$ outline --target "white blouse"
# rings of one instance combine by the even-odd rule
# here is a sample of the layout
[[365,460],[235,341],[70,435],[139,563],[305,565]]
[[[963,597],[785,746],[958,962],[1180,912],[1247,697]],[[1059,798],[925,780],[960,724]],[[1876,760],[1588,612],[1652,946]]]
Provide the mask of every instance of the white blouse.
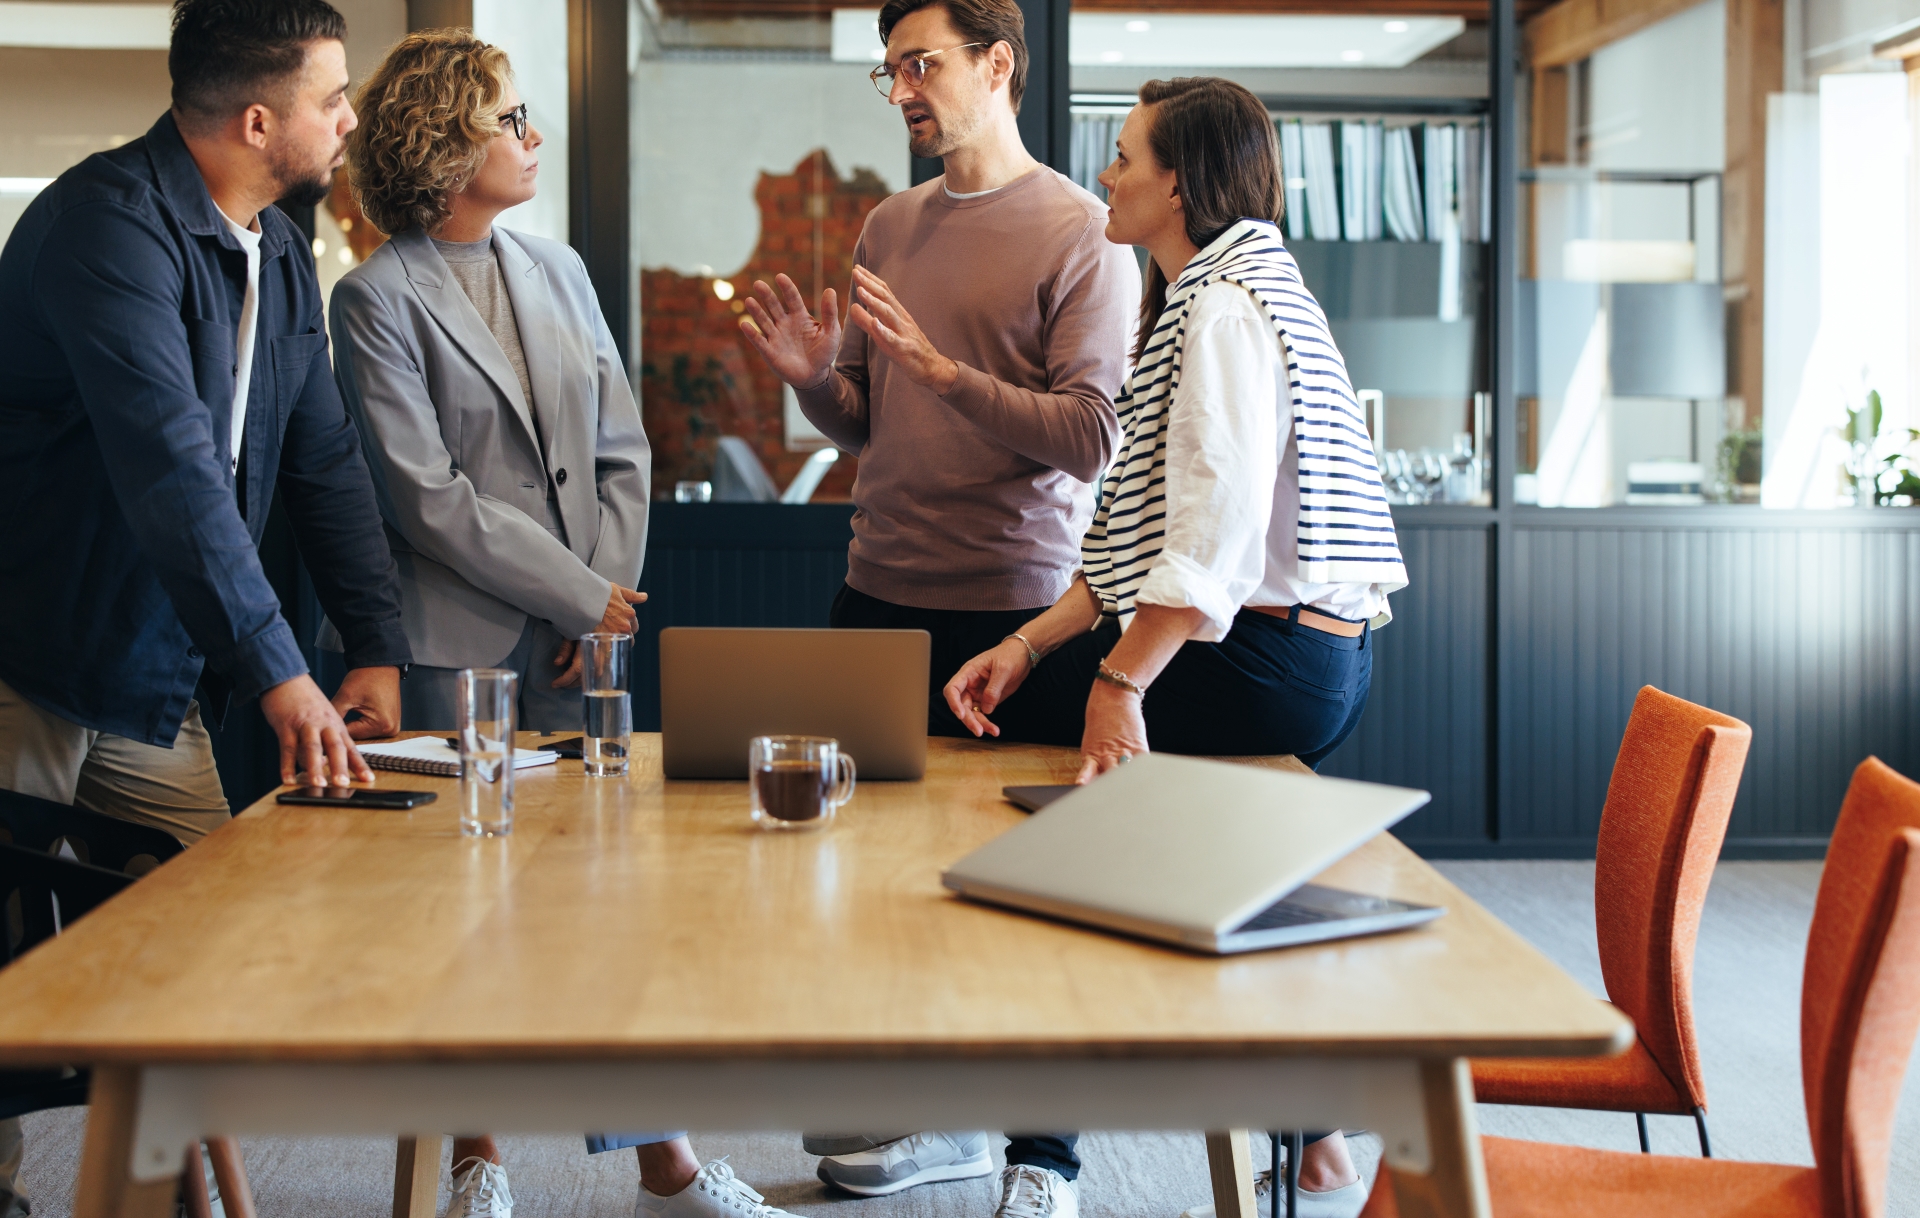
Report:
[[1298,577],[1297,528],[1299,512],[1298,453],[1293,434],[1292,395],[1284,344],[1249,292],[1236,284],[1219,281],[1200,290],[1193,301],[1180,360],[1180,384],[1172,394],[1167,430],[1165,543],[1135,598],[1136,603],[1201,609],[1208,621],[1191,637],[1209,643],[1225,638],[1241,606],[1307,606],[1340,618],[1383,626],[1390,617],[1387,594],[1377,584],[1305,582]]

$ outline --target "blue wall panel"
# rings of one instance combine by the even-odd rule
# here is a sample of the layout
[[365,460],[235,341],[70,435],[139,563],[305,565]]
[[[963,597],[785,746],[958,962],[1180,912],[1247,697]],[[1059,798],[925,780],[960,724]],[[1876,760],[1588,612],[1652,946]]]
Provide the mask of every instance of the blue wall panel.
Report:
[[1397,520],[1410,586],[1390,599],[1395,620],[1373,636],[1375,653],[1372,693],[1359,729],[1322,765],[1322,773],[1423,788],[1433,793],[1433,802],[1403,823],[1397,833],[1416,846],[1438,839],[1458,845],[1488,840],[1488,788],[1490,565],[1491,530],[1485,526],[1429,526]]
[[783,627],[826,627],[831,601],[845,580],[847,547],[851,537],[851,508],[845,505],[773,506],[753,504],[686,505],[655,503],[640,588],[650,599],[640,608],[632,679],[634,726],[636,731],[659,731],[658,631],[673,625]]
[[1920,586],[1920,535],[1903,530],[1852,527],[1646,528],[1544,527],[1529,523],[1515,531],[1506,631],[1500,838],[1506,848],[1591,848],[1620,736],[1639,686],[1649,684],[1740,718],[1754,727],[1755,739],[1729,832],[1730,849],[1748,853],[1815,851],[1829,831],[1852,769],[1870,753],[1908,774],[1920,773],[1920,719],[1912,700],[1920,679],[1920,645],[1911,626]]

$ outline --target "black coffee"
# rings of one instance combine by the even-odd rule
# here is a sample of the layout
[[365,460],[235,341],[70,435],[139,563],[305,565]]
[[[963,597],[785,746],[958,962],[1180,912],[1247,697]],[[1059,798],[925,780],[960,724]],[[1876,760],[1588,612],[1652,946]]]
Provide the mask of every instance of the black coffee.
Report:
[[829,787],[828,774],[821,762],[789,760],[763,764],[753,775],[760,806],[768,815],[783,821],[805,821],[821,818]]

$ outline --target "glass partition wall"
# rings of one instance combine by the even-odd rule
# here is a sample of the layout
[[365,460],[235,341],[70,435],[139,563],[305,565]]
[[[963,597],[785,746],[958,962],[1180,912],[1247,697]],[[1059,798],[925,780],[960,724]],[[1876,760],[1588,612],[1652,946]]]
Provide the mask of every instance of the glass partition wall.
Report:
[[[1246,60],[1255,60],[1264,33],[1270,52],[1268,60],[1217,68],[1159,63],[1170,51],[1150,48],[1082,54],[1077,26],[1074,63],[1100,64],[1076,70],[1076,85],[1131,76],[1140,80],[1205,72],[1237,79],[1263,97],[1275,122],[1285,179],[1284,238],[1327,317],[1368,417],[1391,497],[1398,504],[1490,505],[1493,423],[1489,389],[1487,255],[1492,228],[1488,132],[1480,29],[1458,21],[1426,33],[1423,48],[1390,67],[1389,48],[1369,60],[1365,50],[1347,49],[1327,57],[1340,67],[1297,63],[1301,46],[1328,18],[1274,16],[1242,19]],[[1131,93],[1078,91],[1073,96],[1072,177],[1097,194],[1096,176],[1112,157],[1113,141],[1134,99]],[[1411,23],[1383,18],[1343,18],[1330,48],[1362,46],[1367,38],[1416,37]],[[1479,87],[1462,91],[1454,66],[1469,65]],[[1142,66],[1130,70],[1111,66],[1130,53]],[[1131,24],[1170,25],[1164,14]],[[1185,17],[1186,22],[1227,21],[1225,17]]]
[[843,317],[854,249],[867,213],[888,194],[909,185],[909,157],[901,118],[867,78],[879,45],[871,14],[849,23],[828,5],[757,6],[758,17],[726,17],[714,6],[666,2],[637,12],[637,55],[632,76],[632,248],[638,289],[636,379],[655,460],[655,495],[704,501],[847,500],[856,458],[838,454],[808,495],[803,494],[832,449],[800,413],[795,399],[738,331],[752,285],[785,273],[816,309],[823,289],[835,289]]
[[[1822,76],[1815,90],[1773,93],[1761,122],[1729,108],[1727,0],[1705,0],[1565,64],[1534,65],[1521,107],[1531,161],[1519,173],[1514,502],[1550,507],[1757,505],[1781,509],[1904,506],[1920,501],[1920,435],[1911,429],[1910,301],[1906,274],[1910,191],[1907,81],[1896,71],[1853,71]],[[1745,166],[1730,152],[1730,119],[1749,148]],[[1764,149],[1764,178],[1752,165]]]

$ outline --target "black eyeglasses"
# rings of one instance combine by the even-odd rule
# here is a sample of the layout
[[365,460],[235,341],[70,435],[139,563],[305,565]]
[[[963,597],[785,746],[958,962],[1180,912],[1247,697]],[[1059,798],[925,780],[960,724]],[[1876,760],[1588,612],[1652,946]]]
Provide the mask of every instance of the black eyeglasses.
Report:
[[499,115],[503,135],[507,129],[511,128],[515,138],[524,140],[527,134],[528,122],[527,104],[523,103],[514,109]]
[[872,70],[869,75],[877,90],[884,96],[890,96],[894,78],[899,75],[912,87],[919,87],[924,81],[932,58],[952,51],[987,45],[977,42],[951,48],[915,53],[904,56],[898,65],[883,63]]

